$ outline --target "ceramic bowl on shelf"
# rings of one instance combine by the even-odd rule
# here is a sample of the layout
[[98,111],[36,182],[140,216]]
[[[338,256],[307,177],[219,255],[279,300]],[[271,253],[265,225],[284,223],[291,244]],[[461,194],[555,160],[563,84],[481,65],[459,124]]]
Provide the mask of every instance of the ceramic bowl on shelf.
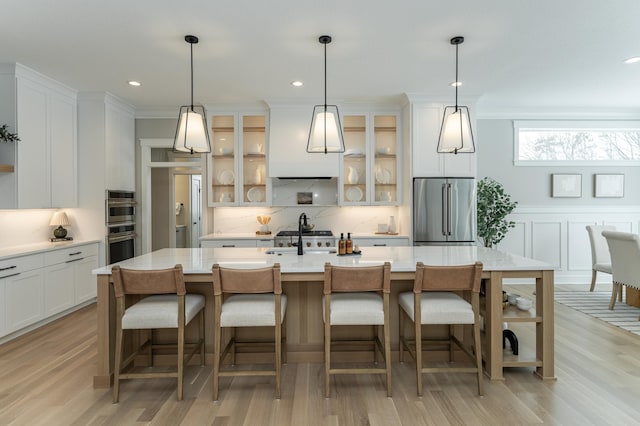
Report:
[[516,305],[518,303],[516,302],[517,298],[520,298],[520,295],[518,294],[513,293],[509,293],[507,297],[508,298],[508,302],[512,305]]
[[521,310],[527,311],[531,309],[532,307],[532,301],[529,299],[522,297],[518,297],[516,300],[516,306]]
[[379,147],[377,150],[378,154],[385,155],[387,155],[391,153],[391,148],[389,147]]

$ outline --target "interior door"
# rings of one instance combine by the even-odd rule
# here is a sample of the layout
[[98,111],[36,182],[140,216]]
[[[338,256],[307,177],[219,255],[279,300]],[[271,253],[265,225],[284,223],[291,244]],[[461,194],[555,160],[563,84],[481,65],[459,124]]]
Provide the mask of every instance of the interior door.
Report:
[[200,243],[199,239],[201,235],[201,213],[202,209],[201,190],[201,175],[191,175],[191,189],[190,194],[191,210],[190,208],[191,216],[191,247],[196,248],[200,247]]

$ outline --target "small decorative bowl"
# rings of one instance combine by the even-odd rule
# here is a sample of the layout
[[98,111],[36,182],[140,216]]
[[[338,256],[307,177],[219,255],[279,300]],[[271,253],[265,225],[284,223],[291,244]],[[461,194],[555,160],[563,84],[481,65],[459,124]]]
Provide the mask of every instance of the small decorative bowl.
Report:
[[511,305],[516,305],[516,300],[521,297],[520,296],[519,294],[511,293],[509,293],[508,296],[508,300]]
[[526,311],[530,310],[532,307],[532,301],[529,299],[522,297],[520,297],[516,299],[516,306],[520,309]]

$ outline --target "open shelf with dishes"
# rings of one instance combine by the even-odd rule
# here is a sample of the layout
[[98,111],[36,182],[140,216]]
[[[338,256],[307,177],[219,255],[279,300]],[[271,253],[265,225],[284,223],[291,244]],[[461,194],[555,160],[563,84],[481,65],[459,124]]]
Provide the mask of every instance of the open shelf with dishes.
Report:
[[370,113],[344,114],[343,119],[344,126],[345,152],[342,157],[341,172],[340,201],[342,205],[397,205],[400,197],[397,174],[399,169],[398,165],[399,141],[397,126],[399,122],[399,115],[395,113],[384,114]]
[[210,181],[209,206],[242,205],[266,205],[269,198],[269,188],[266,170],[267,155],[266,137],[267,131],[265,114],[253,114],[230,113],[211,116],[212,140],[212,152],[208,161]]

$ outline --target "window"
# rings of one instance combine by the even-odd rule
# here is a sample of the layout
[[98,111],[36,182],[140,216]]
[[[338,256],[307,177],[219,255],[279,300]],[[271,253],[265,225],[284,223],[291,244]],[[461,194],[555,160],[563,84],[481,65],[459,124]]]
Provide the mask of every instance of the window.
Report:
[[515,165],[558,165],[562,164],[585,165],[619,165],[640,166],[640,121],[560,121],[514,121],[514,139],[515,143],[514,158]]

